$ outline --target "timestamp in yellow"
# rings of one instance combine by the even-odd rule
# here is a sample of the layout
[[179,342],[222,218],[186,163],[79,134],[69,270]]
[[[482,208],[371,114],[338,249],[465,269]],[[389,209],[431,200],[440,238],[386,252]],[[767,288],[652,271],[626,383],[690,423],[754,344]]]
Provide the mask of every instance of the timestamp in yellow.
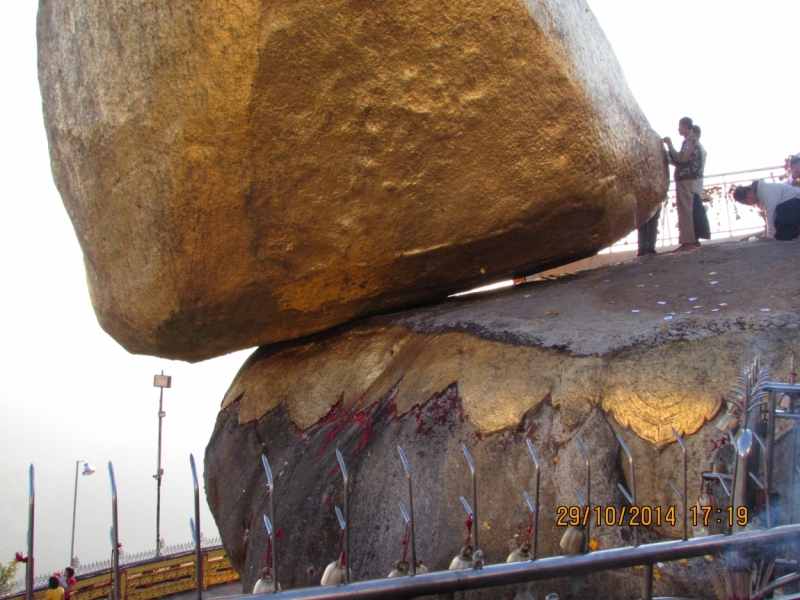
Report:
[[709,523],[726,524],[732,527],[735,524],[742,527],[747,525],[749,521],[749,514],[747,506],[740,506],[735,509],[732,506],[722,509],[709,506],[694,506],[689,509],[694,527],[700,524],[707,527]]
[[557,511],[557,525],[560,526],[593,524],[597,526],[619,526],[626,525],[634,527],[640,526],[649,527],[665,524],[676,525],[675,506],[670,506],[663,510],[661,506],[623,506],[619,508],[612,506],[579,507],[575,506],[558,506]]

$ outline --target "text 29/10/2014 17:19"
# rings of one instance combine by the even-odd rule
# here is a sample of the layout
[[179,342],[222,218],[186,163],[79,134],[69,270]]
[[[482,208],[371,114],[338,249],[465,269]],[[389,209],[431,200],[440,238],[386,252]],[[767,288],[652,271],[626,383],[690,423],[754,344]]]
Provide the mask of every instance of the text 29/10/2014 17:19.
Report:
[[[591,524],[598,526],[631,526],[658,527],[666,524],[675,526],[677,522],[676,515],[676,508],[672,506],[665,507],[657,506],[597,506],[593,507],[583,506],[558,506],[557,511],[557,526],[584,526]],[[745,526],[749,521],[747,508],[743,506],[738,507],[735,512],[732,506],[724,509],[713,509],[709,507],[694,507],[689,509],[690,517],[694,527],[700,523],[707,527],[710,521],[722,524]]]

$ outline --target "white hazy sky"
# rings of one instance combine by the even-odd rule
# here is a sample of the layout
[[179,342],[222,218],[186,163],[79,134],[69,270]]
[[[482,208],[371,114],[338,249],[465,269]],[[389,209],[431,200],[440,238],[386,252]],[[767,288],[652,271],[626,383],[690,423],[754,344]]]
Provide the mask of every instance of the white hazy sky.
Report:
[[[37,78],[35,32],[36,1],[6,2],[0,22],[0,116],[3,134],[0,146],[0,376],[0,562],[6,562],[27,543],[27,466],[33,461],[37,470],[37,573],[63,568],[69,557],[75,460],[87,459],[98,469],[95,475],[80,478],[76,552],[84,563],[109,557],[110,494],[106,463],[114,461],[120,499],[120,538],[127,552],[153,548],[155,537],[155,474],[158,392],[152,385],[153,374],[163,370],[173,376],[173,389],[166,390],[162,535],[169,545],[190,540],[188,521],[193,512],[189,452],[194,453],[200,467],[222,396],[248,352],[242,352],[195,365],[128,354],[99,328],[90,305],[80,249],[51,177]],[[796,69],[796,0],[669,0],[595,0],[590,4],[613,46],[633,92],[655,130],[677,139],[677,120],[687,114],[704,128],[703,142],[708,151],[707,174],[778,165],[787,154],[800,151],[800,123],[796,115],[800,93]],[[217,535],[206,506],[202,515],[204,534]]]

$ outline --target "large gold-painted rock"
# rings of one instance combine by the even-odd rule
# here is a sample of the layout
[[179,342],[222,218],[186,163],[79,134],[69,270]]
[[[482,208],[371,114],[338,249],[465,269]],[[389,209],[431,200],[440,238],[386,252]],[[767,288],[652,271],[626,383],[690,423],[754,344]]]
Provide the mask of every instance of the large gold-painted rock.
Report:
[[41,0],[38,20],[39,72],[54,177],[83,248],[92,301],[102,327],[130,351],[193,360],[318,332],[357,317],[439,297],[484,282],[525,274],[587,256],[627,234],[651,214],[667,189],[667,166],[658,139],[634,101],[607,40],[584,2],[500,0],[364,2],[344,1],[179,0],[86,2],[82,0]]

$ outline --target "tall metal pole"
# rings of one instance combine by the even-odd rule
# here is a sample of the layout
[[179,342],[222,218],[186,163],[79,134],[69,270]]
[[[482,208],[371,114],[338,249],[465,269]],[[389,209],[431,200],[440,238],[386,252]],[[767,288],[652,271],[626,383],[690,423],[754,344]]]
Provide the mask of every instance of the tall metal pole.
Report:
[[160,518],[160,508],[161,486],[163,474],[163,470],[161,466],[162,442],[162,420],[166,416],[163,410],[163,389],[171,387],[171,376],[165,376],[162,369],[161,375],[154,375],[154,386],[160,388],[159,407],[158,447],[157,454],[157,472],[154,476],[157,482],[156,533],[156,556],[161,556]]
[[114,600],[122,600],[120,594],[119,557],[118,515],[117,504],[117,492],[112,461],[109,461],[108,466],[112,495],[112,555],[113,582]]
[[200,514],[199,484],[193,454],[190,454],[190,462],[192,474],[194,491],[195,519],[194,518],[195,530],[195,556],[196,576],[197,600],[202,600],[203,573],[202,572],[201,537]]
[[28,559],[26,565],[26,600],[33,600],[34,586],[34,523],[35,501],[35,473],[33,464],[31,464],[29,471],[29,486],[30,484],[29,494],[28,543]]
[[76,461],[75,476],[74,488],[73,511],[72,527],[71,546],[69,564],[70,566],[74,564],[74,546],[75,536],[76,514],[77,495],[78,483],[79,466],[82,461]]
[[156,526],[156,556],[160,556],[161,552],[160,541],[160,506],[161,486],[163,473],[161,466],[162,440],[162,422],[165,415],[163,408],[163,387],[160,388],[159,409],[158,418],[159,416],[158,437],[157,466],[157,473],[155,477],[157,481],[157,503]]
[[78,476],[80,464],[84,464],[83,473],[84,476],[93,474],[95,471],[85,460],[78,460],[76,463],[76,468],[74,490],[73,509],[72,532],[70,558],[69,565],[75,565],[75,555],[74,548],[76,525],[76,508],[77,504]]

